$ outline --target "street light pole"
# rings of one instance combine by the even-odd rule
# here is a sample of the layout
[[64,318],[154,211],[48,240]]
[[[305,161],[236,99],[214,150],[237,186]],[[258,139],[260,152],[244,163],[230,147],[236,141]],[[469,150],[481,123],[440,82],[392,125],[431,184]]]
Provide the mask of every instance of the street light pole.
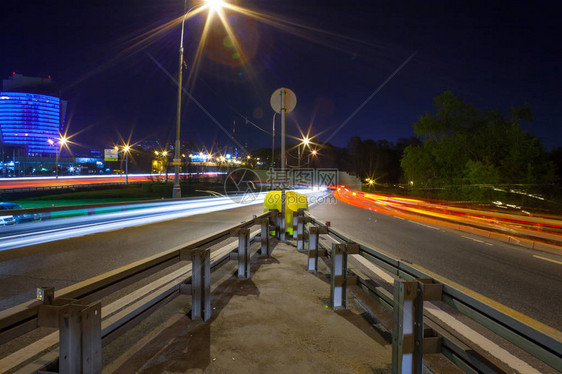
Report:
[[275,165],[274,161],[274,157],[275,151],[274,153],[275,143],[275,119],[276,113],[275,111],[273,116],[272,133],[272,153],[271,166],[273,169]]
[[[185,24],[185,19],[188,12],[187,9],[187,0],[184,1],[184,13],[182,19],[182,23],[180,40],[179,55],[178,78],[177,112],[176,125],[176,136],[174,158],[175,160],[180,159],[180,134],[181,112],[182,90],[183,62],[183,44]],[[181,189],[179,181],[179,165],[174,161],[174,169],[175,173],[173,191],[173,198],[181,198]]]
[[59,176],[58,169],[58,162],[60,150],[61,144],[60,146],[60,142],[59,145],[57,149],[56,156],[55,166],[56,172],[56,178],[57,180]]
[[128,154],[130,153],[126,152],[125,154],[126,158],[126,184],[128,184]]

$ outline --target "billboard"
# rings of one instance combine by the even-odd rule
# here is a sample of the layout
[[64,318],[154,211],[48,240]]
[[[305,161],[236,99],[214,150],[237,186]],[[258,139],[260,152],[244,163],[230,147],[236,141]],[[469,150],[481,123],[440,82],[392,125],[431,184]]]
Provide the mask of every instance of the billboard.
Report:
[[112,148],[110,149],[104,149],[104,160],[107,161],[118,161],[118,150]]

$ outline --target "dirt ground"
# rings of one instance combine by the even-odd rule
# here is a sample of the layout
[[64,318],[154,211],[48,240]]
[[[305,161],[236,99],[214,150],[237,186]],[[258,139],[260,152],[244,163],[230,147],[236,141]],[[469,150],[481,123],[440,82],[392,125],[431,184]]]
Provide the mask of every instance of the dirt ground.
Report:
[[334,312],[328,307],[330,290],[325,264],[320,264],[318,275],[308,273],[305,266],[308,258],[289,244],[277,244],[270,258],[252,257],[252,279],[239,281],[232,273],[236,263],[232,261],[213,276],[212,306],[214,315],[205,323],[191,321],[187,315],[189,297],[179,297],[169,304],[150,321],[143,323],[128,337],[120,338],[104,349],[104,357],[111,357],[111,362],[104,362],[104,373],[336,373],[391,373],[392,346],[362,317],[362,309],[348,296],[349,310]]

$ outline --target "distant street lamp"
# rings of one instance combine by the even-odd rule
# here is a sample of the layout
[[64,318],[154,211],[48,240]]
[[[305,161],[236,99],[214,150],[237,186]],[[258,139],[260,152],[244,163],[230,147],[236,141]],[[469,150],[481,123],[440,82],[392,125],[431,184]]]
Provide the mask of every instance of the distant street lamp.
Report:
[[125,145],[124,147],[123,145],[123,152],[125,153],[126,161],[126,184],[128,184],[128,158],[130,150],[130,149],[129,145]]
[[317,153],[318,154],[317,150],[313,150],[309,153],[308,158],[308,167],[312,166],[311,165],[311,160],[310,156],[312,155],[313,157],[317,157]]
[[62,146],[63,146],[67,143],[68,139],[64,136],[59,135],[58,142],[53,141],[52,139],[48,139],[47,141],[50,145],[54,145],[55,143],[59,144],[56,152],[55,169],[56,175],[56,179],[58,179],[59,175],[58,168],[59,170],[58,159],[59,161],[59,156]]
[[304,151],[305,147],[309,146],[310,142],[310,140],[309,138],[305,136],[301,141],[301,143],[297,146],[298,148],[298,166],[299,170],[301,167],[301,151],[300,146],[302,145],[303,148],[302,153],[304,153]]
[[[184,14],[182,18],[182,26],[181,31],[179,52],[178,83],[177,108],[176,129],[176,138],[174,150],[174,166],[175,174],[173,190],[173,198],[181,198],[181,190],[179,178],[180,156],[180,133],[182,90],[182,78],[184,58],[183,57],[183,44],[185,24],[186,16],[194,9],[199,6],[195,6],[188,10],[187,9],[187,0],[184,1]],[[207,6],[214,11],[218,11],[223,5],[223,0],[206,0]]]

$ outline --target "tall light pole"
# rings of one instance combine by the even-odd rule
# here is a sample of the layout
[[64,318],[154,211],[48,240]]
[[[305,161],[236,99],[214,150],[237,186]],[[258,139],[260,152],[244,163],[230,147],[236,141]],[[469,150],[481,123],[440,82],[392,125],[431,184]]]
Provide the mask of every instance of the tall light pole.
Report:
[[[67,138],[64,136],[59,136],[57,144],[57,149],[56,153],[55,166],[56,178],[57,180],[59,175],[58,168],[58,164],[59,156],[62,146],[64,146],[67,142]],[[47,141],[51,146],[55,143],[52,139],[48,139]]]
[[[177,102],[176,125],[176,137],[174,151],[174,159],[173,159],[175,175],[174,180],[173,193],[172,198],[181,198],[181,190],[179,176],[179,168],[181,164],[180,151],[180,137],[181,115],[182,87],[183,65],[184,61],[183,54],[183,43],[186,17],[192,10],[198,7],[198,5],[191,8],[192,9],[187,10],[187,0],[184,0],[184,13],[182,19],[182,23],[180,39],[178,72],[178,89]],[[222,6],[223,0],[206,0],[207,6],[212,10],[217,10]]]
[[182,18],[182,23],[180,40],[179,55],[178,80],[177,110],[176,117],[176,138],[174,150],[174,164],[175,174],[172,198],[181,198],[181,190],[179,180],[179,165],[175,161],[180,158],[180,136],[181,114],[182,87],[183,65],[183,41],[184,37],[185,21],[187,13],[187,0],[184,1],[184,14]]
[[275,111],[273,115],[272,132],[272,153],[271,166],[273,169],[275,165],[274,161],[274,157],[275,151],[274,153],[275,145],[275,117],[277,113]]
[[126,161],[126,184],[128,184],[128,158],[130,150],[130,149],[129,145],[125,145],[124,147],[123,145],[123,151],[125,155]]

